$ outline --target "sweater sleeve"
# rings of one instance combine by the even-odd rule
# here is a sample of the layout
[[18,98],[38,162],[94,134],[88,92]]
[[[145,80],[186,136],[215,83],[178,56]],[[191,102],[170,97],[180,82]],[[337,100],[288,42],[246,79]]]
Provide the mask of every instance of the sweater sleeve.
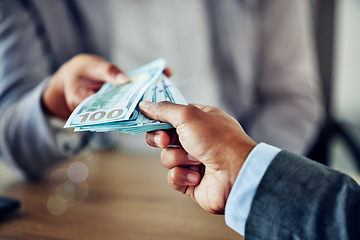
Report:
[[43,109],[41,99],[48,80],[52,73],[51,58],[51,54],[44,45],[44,33],[39,31],[36,20],[25,7],[17,0],[2,0],[0,4],[0,104],[0,158],[15,169],[19,173],[26,178],[38,178],[48,168],[62,159],[69,156],[66,146],[60,147],[56,140],[56,132],[49,122],[49,119]]

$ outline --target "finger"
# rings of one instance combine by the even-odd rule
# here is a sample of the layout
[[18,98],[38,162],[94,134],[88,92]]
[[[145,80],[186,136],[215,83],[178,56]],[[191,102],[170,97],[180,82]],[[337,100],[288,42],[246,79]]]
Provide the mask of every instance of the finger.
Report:
[[100,81],[107,82],[114,85],[119,85],[127,83],[130,81],[126,74],[121,71],[117,66],[109,62],[104,59],[97,56],[86,54],[80,54],[71,59],[71,62],[73,62],[73,66],[80,68],[79,75],[80,73],[80,77],[84,77],[89,78]]
[[67,97],[67,102],[68,108],[71,112],[75,110],[76,108],[86,97],[91,95],[95,93],[95,92],[90,89],[86,90],[85,92],[85,89],[81,95],[80,94],[76,95],[75,94]]
[[176,168],[171,169],[168,174],[168,182],[171,188],[180,192],[185,193],[188,186],[194,186],[200,183],[200,174],[198,173],[185,168],[180,167],[176,167]]
[[162,148],[164,148],[168,146],[170,142],[170,137],[166,132],[161,130],[156,130],[158,131],[154,131],[146,133],[146,140],[147,144],[153,147]]
[[[162,165],[166,168],[171,169],[175,167],[184,166],[188,166],[199,165],[202,163],[187,153],[184,149],[180,148],[166,148],[161,152],[161,156],[160,158]],[[188,168],[191,170],[196,171],[196,169],[194,169]]]
[[80,79],[82,80],[82,85],[83,85],[87,86],[83,88],[87,89],[91,89],[95,91],[96,92],[103,86],[103,82],[99,81],[89,78],[84,78]]
[[139,105],[140,109],[144,115],[151,119],[159,120],[160,121],[167,122],[171,124],[176,128],[182,124],[190,119],[199,118],[198,114],[201,112],[197,107],[190,105],[183,105],[172,103],[167,101],[159,102],[155,102],[157,103],[146,101],[142,101]]
[[200,176],[202,176],[204,165],[200,163],[199,165],[188,165],[187,168],[192,171],[196,172],[200,174]]
[[172,69],[170,68],[165,68],[163,71],[164,74],[169,78],[174,74]]
[[103,82],[97,81],[87,78],[81,78],[81,81],[83,81],[82,85],[79,85],[79,87],[73,87],[69,85],[66,86],[67,91],[66,98],[67,104],[70,111],[73,111],[83,100],[97,92],[101,87],[103,84]]
[[160,148],[171,147],[176,147],[180,146],[180,143],[177,135],[175,129],[169,129],[167,130],[160,130],[149,132],[146,135],[146,140],[149,146]]

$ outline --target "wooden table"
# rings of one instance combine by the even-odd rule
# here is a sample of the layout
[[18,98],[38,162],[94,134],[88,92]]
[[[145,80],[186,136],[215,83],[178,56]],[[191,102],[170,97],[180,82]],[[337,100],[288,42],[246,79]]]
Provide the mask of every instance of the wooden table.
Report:
[[[0,239],[108,239],[128,239],[137,240],[152,239],[156,240],[167,239],[207,239],[242,239],[242,237],[225,225],[224,217],[213,215],[204,211],[191,199],[171,189],[166,182],[167,170],[161,166],[158,155],[154,156],[145,156],[120,153],[119,151],[92,152],[87,150],[78,157],[70,161],[65,162],[50,171],[44,181],[36,183],[30,183],[19,180],[4,167],[0,167],[0,195],[16,198],[20,200],[22,205],[21,210],[14,216],[0,222]],[[71,182],[67,171],[73,171],[74,167],[86,174],[76,174],[73,180],[78,183]]]

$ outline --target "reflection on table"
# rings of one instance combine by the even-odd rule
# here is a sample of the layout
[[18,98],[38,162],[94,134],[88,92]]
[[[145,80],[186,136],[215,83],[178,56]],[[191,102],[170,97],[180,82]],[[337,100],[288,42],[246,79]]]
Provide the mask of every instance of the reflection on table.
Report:
[[10,173],[9,169],[0,166],[0,195],[16,198],[20,200],[22,204],[21,210],[14,216],[0,222],[0,239],[142,239],[208,239],[242,239],[239,235],[225,225],[224,216],[217,216],[206,212],[202,209],[191,199],[171,189],[166,183],[167,171],[161,166],[158,155],[149,156],[126,154],[115,151],[97,152],[85,151],[79,157],[63,163],[50,171],[47,177],[43,181],[36,183],[23,182]]

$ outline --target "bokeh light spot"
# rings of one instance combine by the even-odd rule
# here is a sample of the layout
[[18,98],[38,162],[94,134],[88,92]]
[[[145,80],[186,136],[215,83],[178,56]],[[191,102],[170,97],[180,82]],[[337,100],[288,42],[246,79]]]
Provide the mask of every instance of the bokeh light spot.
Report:
[[82,162],[77,161],[70,164],[70,165],[68,168],[67,173],[70,180],[75,183],[81,183],[85,181],[87,179],[89,171],[87,166]]
[[60,196],[52,196],[48,199],[47,204],[47,208],[50,213],[54,215],[62,215],[67,209],[67,204],[65,199]]

